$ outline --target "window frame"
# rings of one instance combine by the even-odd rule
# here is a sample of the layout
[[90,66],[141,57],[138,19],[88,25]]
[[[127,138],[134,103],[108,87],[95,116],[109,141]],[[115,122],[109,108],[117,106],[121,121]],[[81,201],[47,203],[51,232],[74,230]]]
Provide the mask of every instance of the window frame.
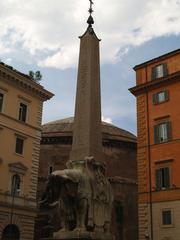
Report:
[[9,178],[10,176],[9,181],[9,192],[11,195],[12,187],[12,181],[13,175],[19,175],[20,179],[20,190],[19,197],[22,197],[24,193],[24,180],[26,180],[26,176],[24,179],[24,177],[26,174],[28,170],[28,167],[23,164],[24,163],[17,161],[19,162],[13,162],[12,164],[12,162],[8,164],[9,168],[9,174],[10,172]]
[[[155,179],[156,189],[155,187],[156,191],[158,191],[167,190],[172,188],[171,167],[170,165],[162,165],[158,166],[155,170]],[[166,169],[168,169],[168,175],[166,177],[165,172],[167,173],[165,170]],[[168,180],[167,178],[168,176]]]
[[[19,101],[18,116],[18,120],[22,122],[27,123],[28,109],[28,104],[27,103],[23,101]],[[23,114],[23,109],[21,105],[25,106],[26,107],[25,112],[25,120]]]
[[[4,99],[4,95],[0,90],[0,113],[4,112],[3,111]],[[1,97],[2,95],[2,99]]]
[[[24,142],[25,138],[18,135],[17,137],[16,135],[15,148],[15,153],[21,156],[25,155],[24,154],[24,144],[25,140]],[[23,141],[22,144],[22,149],[21,153],[20,153],[16,151],[18,147],[17,146],[17,141],[18,139]]]
[[3,96],[3,99],[2,104],[0,108],[0,113],[4,113],[4,108],[5,104],[6,94],[8,90],[6,89],[4,89],[0,87],[0,94],[4,95]]
[[[157,65],[156,64],[153,68],[152,66],[151,75],[151,79],[154,80],[164,77],[166,77],[168,74],[168,70],[167,63],[161,63]],[[162,66],[162,76],[160,75],[159,77],[157,71],[157,70],[160,66]]]
[[[15,197],[19,197],[21,194],[21,188],[22,188],[21,184],[22,182],[21,177],[18,173],[14,173],[13,175],[12,173],[11,180],[11,196]],[[19,183],[18,181],[18,188],[14,188],[17,186],[14,184],[17,184],[17,182],[14,181],[15,177],[18,177]]]
[[[172,124],[170,120],[163,120],[165,121],[157,122],[155,123],[154,128],[154,144],[159,144],[168,142],[172,140]],[[161,132],[160,127],[165,124],[166,126],[166,132],[164,132],[164,134],[168,135],[167,136],[166,140],[165,138],[163,139],[163,130],[161,133],[160,130]]]
[[[162,104],[163,103],[169,101],[169,90],[165,89],[167,90],[163,90],[159,92],[153,94],[152,96],[153,100],[153,104],[156,105]],[[159,98],[159,95],[162,93],[164,93],[164,100],[161,101]]]
[[[161,209],[161,214],[160,212],[161,216],[161,227],[164,228],[174,227],[174,213],[172,208],[165,208]],[[171,218],[171,223],[169,224],[164,224],[163,219],[163,214],[164,212],[168,212],[169,210],[170,212],[171,216],[170,214]]]

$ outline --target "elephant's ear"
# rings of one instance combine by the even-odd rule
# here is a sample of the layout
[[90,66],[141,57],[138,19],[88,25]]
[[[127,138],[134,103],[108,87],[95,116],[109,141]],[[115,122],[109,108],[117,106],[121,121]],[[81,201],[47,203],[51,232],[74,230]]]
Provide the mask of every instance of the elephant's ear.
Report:
[[73,182],[74,183],[79,183],[79,182],[81,178],[81,174],[77,171],[76,171],[70,170],[72,171],[67,171],[66,173],[67,179]]

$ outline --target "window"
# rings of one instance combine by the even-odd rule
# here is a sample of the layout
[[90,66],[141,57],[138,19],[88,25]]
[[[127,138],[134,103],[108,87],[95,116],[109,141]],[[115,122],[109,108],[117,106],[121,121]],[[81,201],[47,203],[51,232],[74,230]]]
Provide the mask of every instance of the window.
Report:
[[160,168],[156,170],[156,188],[157,190],[161,190],[165,189],[170,188],[170,171],[169,167],[163,167],[165,168]]
[[164,210],[162,210],[162,225],[172,225],[172,211],[168,209]]
[[16,146],[15,151],[17,154],[21,154],[22,156],[23,152],[24,139],[17,137],[16,140]]
[[0,91],[0,112],[2,112],[3,107],[3,103],[4,93],[3,95]]
[[121,202],[116,201],[115,204],[116,217],[116,221],[118,224],[122,224],[123,222],[123,207],[121,203]]
[[20,186],[21,180],[19,175],[18,174],[14,174],[16,175],[13,175],[12,180],[11,191],[11,195],[14,196],[19,196],[20,194]]
[[165,63],[163,64],[161,64],[156,66],[152,68],[152,80],[159,78],[164,77],[168,75],[167,64]]
[[27,105],[23,103],[20,103],[19,112],[19,120],[25,122],[26,122],[27,109]]
[[156,144],[169,141],[171,138],[171,123],[169,122],[165,122],[158,124],[154,126],[154,140],[155,144]]
[[153,102],[154,104],[158,104],[166,101],[169,100],[169,94],[168,90],[163,91],[158,93],[155,93],[153,96]]
[[53,167],[51,165],[49,168],[49,173],[50,175],[53,171]]

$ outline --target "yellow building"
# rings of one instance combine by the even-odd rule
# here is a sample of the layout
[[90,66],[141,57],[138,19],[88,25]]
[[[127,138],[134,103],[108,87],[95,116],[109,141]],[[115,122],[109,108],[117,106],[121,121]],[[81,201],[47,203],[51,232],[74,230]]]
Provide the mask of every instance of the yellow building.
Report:
[[19,239],[28,240],[33,239],[34,225],[34,220],[36,216],[36,196],[39,158],[39,154],[41,133],[41,128],[42,110],[43,102],[51,98],[53,94],[42,87],[28,76],[19,72],[11,67],[4,64],[5,63],[0,63],[0,239]]

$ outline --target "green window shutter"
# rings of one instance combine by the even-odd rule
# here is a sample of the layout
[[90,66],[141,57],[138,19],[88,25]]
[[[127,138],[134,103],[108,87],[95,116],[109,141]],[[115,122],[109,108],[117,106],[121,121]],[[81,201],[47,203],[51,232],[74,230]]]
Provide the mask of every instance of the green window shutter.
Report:
[[168,74],[168,72],[167,63],[165,63],[164,62],[163,67],[164,76],[167,76]]
[[163,91],[165,92],[165,99],[166,101],[169,100],[169,91],[167,90]]
[[156,172],[156,186],[157,190],[160,190],[162,187],[162,170],[161,169],[157,169]]
[[167,130],[167,134],[168,140],[171,140],[172,138],[172,129],[171,122],[167,122],[166,124]]
[[154,143],[157,144],[160,142],[159,131],[159,125],[155,125],[154,128]]
[[164,179],[164,186],[165,188],[169,188],[170,186],[170,179],[169,168],[167,167],[163,169],[164,173],[163,179],[164,177],[163,181]]
[[151,71],[152,71],[151,74],[151,79],[154,80],[156,79],[156,67],[153,67]]
[[153,94],[153,103],[155,106],[158,102],[158,94],[156,93],[157,94]]

